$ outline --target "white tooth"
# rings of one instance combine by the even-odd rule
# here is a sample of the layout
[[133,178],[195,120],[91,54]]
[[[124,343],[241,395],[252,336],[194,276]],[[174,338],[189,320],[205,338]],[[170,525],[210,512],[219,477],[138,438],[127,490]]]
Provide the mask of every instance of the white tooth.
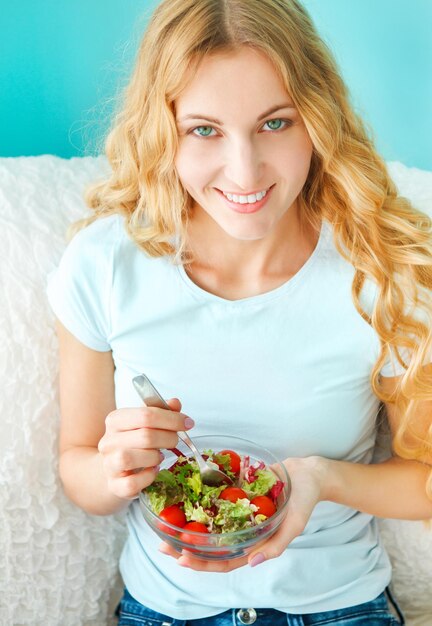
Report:
[[251,204],[259,201],[267,195],[267,190],[263,190],[255,194],[242,195],[232,194],[228,192],[222,192],[228,200],[238,203],[243,204],[249,203]]

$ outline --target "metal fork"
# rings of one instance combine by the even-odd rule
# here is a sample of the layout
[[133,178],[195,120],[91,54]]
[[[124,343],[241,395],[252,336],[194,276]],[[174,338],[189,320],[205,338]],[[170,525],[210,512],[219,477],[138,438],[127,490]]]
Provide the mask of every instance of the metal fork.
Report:
[[[192,452],[199,467],[202,483],[211,486],[218,486],[222,484],[226,484],[233,485],[232,479],[218,468],[217,464],[204,459],[187,433],[183,431],[179,431],[178,436],[189,448]],[[134,386],[140,397],[147,407],[155,407],[172,410],[159,393],[145,374],[141,374],[132,380]]]

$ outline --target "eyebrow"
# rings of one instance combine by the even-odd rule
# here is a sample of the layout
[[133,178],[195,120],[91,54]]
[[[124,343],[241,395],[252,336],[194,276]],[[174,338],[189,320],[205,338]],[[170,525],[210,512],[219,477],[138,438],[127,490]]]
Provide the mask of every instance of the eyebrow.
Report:
[[[223,122],[215,118],[209,117],[205,115],[195,113],[191,113],[182,117],[177,121],[182,122],[191,119],[196,119],[208,121],[219,125],[223,127]],[[293,103],[286,103],[272,107],[257,118],[257,121],[260,121],[265,118],[273,114],[278,111],[285,109],[297,110]]]

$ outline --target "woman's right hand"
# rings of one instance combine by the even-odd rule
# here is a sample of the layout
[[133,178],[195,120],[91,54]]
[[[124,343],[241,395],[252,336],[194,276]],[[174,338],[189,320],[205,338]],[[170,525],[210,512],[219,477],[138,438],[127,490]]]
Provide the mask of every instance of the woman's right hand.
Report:
[[177,432],[193,428],[193,420],[180,412],[181,404],[179,400],[175,398],[167,401],[171,410],[152,407],[128,408],[113,410],[105,419],[105,432],[98,445],[98,449],[103,461],[103,467],[107,482],[108,489],[118,497],[128,500],[136,498],[142,489],[152,483],[159,469],[158,466],[164,457],[160,450],[161,448],[168,449],[176,447],[178,442]]

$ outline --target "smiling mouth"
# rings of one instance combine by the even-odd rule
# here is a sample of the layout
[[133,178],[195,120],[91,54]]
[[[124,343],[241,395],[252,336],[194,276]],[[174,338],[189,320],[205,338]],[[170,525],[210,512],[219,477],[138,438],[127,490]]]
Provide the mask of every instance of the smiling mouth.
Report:
[[266,203],[275,185],[275,183],[268,188],[257,192],[247,194],[238,194],[225,191],[215,188],[218,193],[222,196],[231,209],[239,213],[254,213],[261,209]]
[[222,194],[230,201],[240,204],[253,204],[263,199],[267,194],[270,188],[268,188],[261,191],[255,193],[247,194],[239,194],[227,192],[221,190]]

